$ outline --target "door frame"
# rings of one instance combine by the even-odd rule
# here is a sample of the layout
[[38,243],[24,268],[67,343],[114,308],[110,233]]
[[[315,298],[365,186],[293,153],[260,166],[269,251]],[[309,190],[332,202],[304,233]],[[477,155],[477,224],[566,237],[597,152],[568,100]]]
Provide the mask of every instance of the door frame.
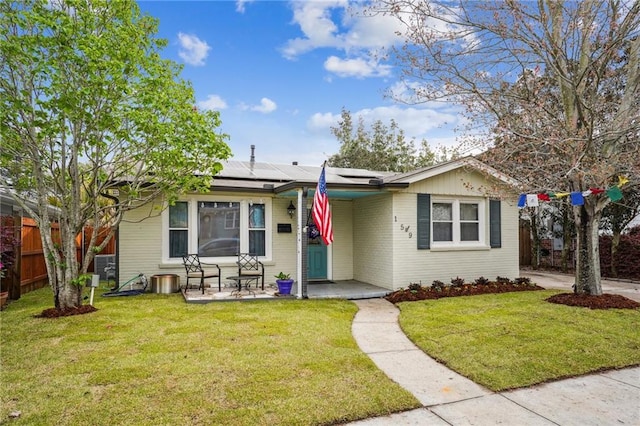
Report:
[[[333,265],[332,258],[333,244],[327,246],[323,243],[320,243],[325,246],[327,259],[326,264],[326,280],[333,280]],[[309,249],[309,245],[307,242],[307,266],[306,264],[307,270],[307,278],[309,273],[309,263],[308,259]],[[311,203],[307,203],[307,211],[310,212],[312,208],[312,199]],[[331,209],[331,204],[329,204],[329,208]],[[306,225],[304,228],[306,233]],[[335,228],[334,231],[335,233]]]

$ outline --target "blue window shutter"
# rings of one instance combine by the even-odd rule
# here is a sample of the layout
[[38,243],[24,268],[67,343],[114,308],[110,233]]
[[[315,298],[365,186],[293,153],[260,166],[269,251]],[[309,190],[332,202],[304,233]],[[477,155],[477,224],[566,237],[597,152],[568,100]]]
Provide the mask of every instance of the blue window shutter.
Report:
[[490,248],[501,248],[501,200],[490,200],[489,210],[490,222]]
[[431,208],[430,201],[430,194],[417,194],[417,249],[430,249],[430,212]]

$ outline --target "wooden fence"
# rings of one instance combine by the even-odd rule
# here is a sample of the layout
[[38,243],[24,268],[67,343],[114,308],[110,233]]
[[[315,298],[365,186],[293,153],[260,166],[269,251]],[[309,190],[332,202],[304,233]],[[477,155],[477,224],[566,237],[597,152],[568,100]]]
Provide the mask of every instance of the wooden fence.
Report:
[[532,265],[532,248],[530,232],[530,226],[529,222],[521,220],[519,230],[519,263],[520,267]]
[[[17,255],[15,267],[2,281],[2,291],[9,291],[9,299],[17,299],[22,294],[48,285],[48,278],[40,231],[33,219],[24,217],[3,217],[3,226],[14,226],[15,221],[20,221],[20,235],[21,243],[17,250]],[[76,237],[77,257],[80,262],[88,249],[92,228],[88,226]],[[100,254],[115,254],[115,238],[112,238]],[[58,224],[53,222],[51,231],[54,243],[60,241],[60,233]],[[98,235],[98,244],[105,240],[106,230]],[[93,261],[88,270],[93,271]],[[11,291],[11,289],[19,288],[19,295],[17,290]]]

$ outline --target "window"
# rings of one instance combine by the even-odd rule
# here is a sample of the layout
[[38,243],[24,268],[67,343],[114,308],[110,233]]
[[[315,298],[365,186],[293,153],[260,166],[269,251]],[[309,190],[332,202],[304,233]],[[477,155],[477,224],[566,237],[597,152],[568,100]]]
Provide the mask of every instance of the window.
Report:
[[265,256],[266,239],[265,216],[265,204],[250,204],[249,209],[248,221],[249,235],[249,253],[255,254],[261,256]]
[[[435,202],[432,204],[433,242],[475,241],[479,241],[479,229],[480,231],[478,203],[463,203],[455,201],[446,203],[440,202]],[[456,213],[457,208],[459,209]]]
[[482,203],[456,200],[434,200],[431,205],[431,214],[432,242],[436,244],[441,243],[444,245],[462,245],[482,242],[481,233],[481,221],[480,212]]
[[479,220],[478,203],[460,203],[460,241],[479,241]]
[[433,241],[453,241],[453,203],[436,203],[434,202],[432,206],[433,228]]
[[163,213],[165,226],[163,256],[167,261],[175,262],[187,253],[198,253],[201,257],[214,258],[227,258],[222,261],[229,261],[240,252],[254,253],[260,256],[267,257],[271,255],[270,216],[271,201],[255,203],[251,200],[225,199],[202,196],[194,196],[190,200],[177,202]]
[[[492,200],[488,203],[483,199],[458,199],[443,197],[434,197],[429,194],[417,194],[417,249],[430,249],[440,247],[448,247],[483,246],[490,243],[491,248],[500,248],[500,200]],[[485,241],[487,232],[488,231],[489,241]]]
[[198,219],[199,223],[198,238],[198,255],[206,257],[234,256],[238,254],[240,245],[240,225],[239,221],[240,213],[240,203],[236,202],[198,202]]
[[188,253],[188,202],[176,202],[175,205],[169,207],[169,257],[180,257]]

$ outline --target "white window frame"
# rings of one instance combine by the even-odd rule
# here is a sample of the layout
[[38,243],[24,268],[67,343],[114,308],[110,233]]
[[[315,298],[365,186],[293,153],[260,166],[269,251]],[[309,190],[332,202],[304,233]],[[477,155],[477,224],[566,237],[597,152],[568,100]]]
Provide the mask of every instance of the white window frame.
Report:
[[[432,218],[430,222],[431,248],[480,247],[484,247],[488,244],[487,240],[488,214],[486,211],[488,204],[484,198],[464,198],[442,197],[437,197],[431,196],[431,206]],[[433,205],[439,203],[452,204],[452,222],[453,224],[452,241],[434,241],[433,237],[434,235],[434,223],[439,223],[433,220]],[[460,204],[478,204],[478,241],[461,241],[461,223],[465,222],[460,220]]]
[[[203,202],[228,202],[240,203],[240,252],[247,252],[249,245],[249,203],[265,204],[265,256],[259,257],[263,260],[268,261],[272,260],[272,202],[271,198],[255,198],[251,199],[228,196],[203,195],[199,194],[179,199],[178,201],[188,202],[188,253],[198,253],[198,203]],[[182,264],[182,258],[169,258],[169,209],[165,208],[162,214],[162,253],[163,263],[169,264],[176,263]],[[206,262],[227,263],[234,263],[238,260],[236,256],[227,256],[223,257],[202,257],[201,259]]]

